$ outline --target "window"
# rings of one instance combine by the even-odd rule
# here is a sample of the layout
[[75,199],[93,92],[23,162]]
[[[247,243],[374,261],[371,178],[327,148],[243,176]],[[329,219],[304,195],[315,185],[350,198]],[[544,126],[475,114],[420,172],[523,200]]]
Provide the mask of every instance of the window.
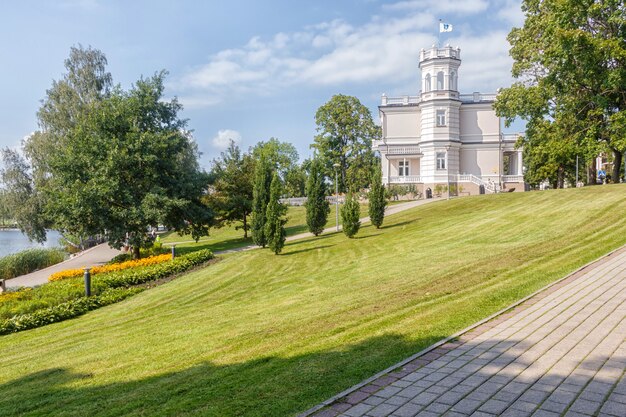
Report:
[[437,90],[443,90],[444,88],[444,73],[441,71],[437,73]]
[[409,161],[403,160],[405,161],[399,161],[399,176],[408,176],[409,174]]
[[437,110],[436,113],[436,125],[439,126],[446,126],[446,114],[445,110]]
[[431,90],[431,76],[428,72],[425,77],[425,84],[424,89],[425,87],[425,92],[430,92]]
[[437,152],[436,155],[436,165],[438,170],[441,170],[446,169],[446,153],[444,152]]
[[457,90],[457,83],[456,72],[454,71],[453,70],[450,74],[449,82],[450,84],[450,90]]

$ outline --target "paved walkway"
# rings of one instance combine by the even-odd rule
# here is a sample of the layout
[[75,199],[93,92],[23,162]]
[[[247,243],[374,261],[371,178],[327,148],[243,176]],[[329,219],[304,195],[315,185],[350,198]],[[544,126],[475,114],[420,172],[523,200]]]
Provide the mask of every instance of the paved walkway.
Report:
[[377,375],[323,405],[327,406],[302,415],[354,417],[359,416],[429,417],[440,416],[460,417],[464,416],[487,417],[498,416],[577,417],[581,416],[626,417],[626,381],[624,374],[626,367],[626,246],[530,298],[509,312],[501,314],[456,338],[429,349],[405,361],[387,373]]
[[118,250],[110,248],[106,242],[84,251],[74,257],[53,266],[11,279],[6,280],[6,284],[7,288],[25,286],[30,287],[47,283],[49,277],[52,273],[67,269],[90,267],[104,264],[121,252]]

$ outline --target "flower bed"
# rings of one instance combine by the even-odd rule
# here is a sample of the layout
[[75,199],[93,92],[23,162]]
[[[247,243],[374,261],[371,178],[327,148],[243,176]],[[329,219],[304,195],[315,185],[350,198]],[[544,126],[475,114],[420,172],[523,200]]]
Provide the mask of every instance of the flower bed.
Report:
[[[132,260],[119,263],[105,265],[93,267],[90,271],[92,275],[125,270],[127,269],[158,264],[171,260],[171,254],[163,254],[135,260]],[[84,275],[84,269],[68,269],[51,274],[48,279],[50,282],[57,281],[69,278],[78,277]]]
[[172,261],[111,272],[101,273],[92,278],[92,297],[84,297],[84,287],[81,279],[77,277],[52,282],[36,288],[7,293],[0,295],[0,335],[33,328],[79,316],[91,310],[120,301],[143,290],[137,285],[169,277],[175,274],[184,272],[213,258],[213,253],[207,249],[179,256]]

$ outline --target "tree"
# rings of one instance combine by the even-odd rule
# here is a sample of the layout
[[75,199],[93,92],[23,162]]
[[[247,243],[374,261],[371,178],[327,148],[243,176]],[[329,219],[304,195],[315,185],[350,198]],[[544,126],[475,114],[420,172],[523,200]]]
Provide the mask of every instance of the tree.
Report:
[[232,140],[226,151],[221,153],[220,158],[214,160],[210,176],[211,189],[205,200],[218,216],[217,221],[219,225],[242,221],[242,225],[237,225],[235,229],[243,229],[245,238],[247,238],[250,227],[248,219],[252,211],[253,195],[254,160],[250,154],[243,153]]
[[272,175],[272,168],[264,156],[261,156],[255,166],[251,225],[251,230],[253,242],[257,245],[263,247],[267,246],[267,238],[265,233],[266,213],[267,205],[269,201],[269,190],[271,185]]
[[286,213],[287,209],[279,200],[281,196],[281,181],[277,173],[274,171],[271,183],[269,201],[267,205],[266,213],[265,234],[268,246],[275,254],[279,254],[284,246],[286,238],[286,234],[284,226],[287,220],[283,217]]
[[275,138],[270,138],[267,142],[261,141],[256,144],[252,150],[252,154],[255,160],[260,160],[263,156],[272,169],[277,171],[280,177],[284,180],[288,172],[298,166],[298,161],[299,157],[296,149],[293,144],[286,142],[282,142]]
[[285,175],[285,195],[288,197],[301,197],[305,195],[306,190],[307,174],[304,165],[296,165],[288,170]]
[[369,198],[369,216],[372,224],[378,229],[383,223],[387,202],[385,189],[382,183],[382,174],[380,170],[377,170],[377,172],[373,174],[371,182],[371,188],[368,196]]
[[307,182],[306,190],[307,200],[305,204],[306,212],[306,218],[308,230],[316,236],[322,233],[330,212],[330,207],[329,203],[326,199],[326,194],[325,177],[323,173],[321,161],[314,159],[310,166],[310,170]]
[[354,237],[358,233],[360,226],[360,205],[357,199],[355,199],[352,193],[348,193],[344,204],[341,208],[341,215],[342,219],[343,231],[346,236],[350,238]]
[[[622,0],[574,0],[552,1],[523,0],[522,5],[526,18],[523,28],[514,28],[508,36],[514,61],[512,73],[518,81],[499,95],[495,105],[498,115],[505,117],[508,126],[516,116],[527,120],[527,135],[521,142],[526,156],[542,155],[530,161],[531,165],[530,178],[542,169],[547,178],[556,178],[557,185],[563,184],[562,179],[577,154],[591,163],[604,147],[614,154],[614,176],[619,173],[622,155],[626,150],[626,95],[623,87],[626,83],[626,17]],[[570,163],[562,160],[567,152]],[[563,141],[569,142],[561,146],[554,146]],[[532,148],[542,148],[537,153]]]
[[[100,82],[101,67],[86,65],[92,56],[103,56],[100,52],[72,50],[71,62],[65,62],[69,72],[62,81],[54,84],[38,115],[43,128],[23,144],[24,160],[20,161],[8,149],[3,152],[5,160],[11,160],[2,175],[9,194],[18,200],[24,201],[32,207],[16,216],[19,227],[33,240],[45,241],[45,228],[49,227],[77,236],[106,235],[111,246],[119,248],[128,242],[137,258],[140,247],[148,245],[150,240],[146,233],[147,227],[161,224],[180,233],[190,233],[195,238],[208,234],[208,227],[213,223],[213,214],[201,201],[208,179],[206,174],[199,169],[197,149],[184,120],[177,118],[182,106],[175,100],[167,102],[162,99],[165,72],[140,80],[127,92],[118,87],[104,93],[105,82]],[[57,87],[62,85],[64,99],[57,99]]]
[[334,176],[333,164],[339,164],[339,188],[342,193],[348,190],[357,190],[368,186],[371,172],[380,166],[372,151],[372,140],[378,140],[381,136],[381,129],[373,121],[369,109],[360,103],[356,97],[341,95],[335,95],[317,110],[315,118],[318,133],[312,146],[318,153],[323,162],[325,175]]

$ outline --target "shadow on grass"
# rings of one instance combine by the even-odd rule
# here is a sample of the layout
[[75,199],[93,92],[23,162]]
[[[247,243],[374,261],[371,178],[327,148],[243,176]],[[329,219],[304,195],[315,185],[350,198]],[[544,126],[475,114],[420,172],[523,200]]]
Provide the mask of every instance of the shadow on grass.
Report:
[[[241,363],[222,365],[205,362],[178,372],[164,373],[139,379],[103,384],[97,381],[90,383],[94,376],[90,373],[76,373],[64,368],[52,368],[27,375],[0,385],[0,415],[141,415],[158,416],[183,415],[266,417],[296,415],[425,348],[445,336],[413,340],[396,335],[369,338],[361,343],[337,350],[322,351],[288,358],[269,356]],[[455,393],[455,404],[446,405],[469,415],[486,400],[462,404],[463,398],[477,394],[498,398],[499,392],[506,394],[498,404],[501,408],[497,414],[504,412],[517,400],[537,402],[524,396],[538,396],[533,383],[554,388],[565,381],[556,369],[550,369],[520,384],[514,372],[498,371],[513,363],[523,369],[534,363],[509,353],[514,345],[520,353],[535,346],[524,341],[509,339],[496,342],[467,341],[464,351],[465,365],[459,366],[435,379],[425,378],[422,382],[431,382],[415,394],[427,391],[434,402],[438,396]],[[350,396],[337,400],[325,415],[336,415],[423,366],[422,377],[431,373],[441,374],[436,370],[459,358],[454,354],[448,355],[451,349],[444,346],[414,360],[373,382],[356,393],[357,399]],[[605,391],[605,400],[619,381],[598,375],[590,382],[587,373],[568,377],[568,386],[583,389],[588,382],[594,383]],[[579,365],[579,369],[596,369],[611,358],[605,355],[593,354]],[[479,358],[486,350],[493,352],[489,360]],[[624,361],[618,354],[610,360]],[[408,377],[408,382],[414,382],[416,378]],[[604,404],[598,403],[596,412]],[[457,381],[466,381],[460,386]],[[552,392],[547,391],[544,399]]]
[[335,246],[336,245],[321,245],[323,246],[319,246],[303,249],[287,252],[282,253],[282,255],[293,255],[312,251],[319,250]]
[[386,224],[384,224],[380,227],[381,231],[383,229],[388,229],[405,226],[413,223],[420,220],[420,218],[415,218],[413,219],[404,221],[396,223],[384,225]]
[[[103,384],[95,380],[91,384],[92,374],[77,373],[65,368],[52,368],[27,375],[0,385],[0,415],[144,415],[155,416],[178,415],[229,416],[281,416],[294,415],[307,409],[433,343],[442,336],[412,341],[393,334],[365,340],[361,343],[337,350],[323,351],[289,358],[270,356],[241,363],[222,365],[205,362],[178,372],[160,374],[143,378]],[[133,375],[132,365],[128,365],[128,375]]]

